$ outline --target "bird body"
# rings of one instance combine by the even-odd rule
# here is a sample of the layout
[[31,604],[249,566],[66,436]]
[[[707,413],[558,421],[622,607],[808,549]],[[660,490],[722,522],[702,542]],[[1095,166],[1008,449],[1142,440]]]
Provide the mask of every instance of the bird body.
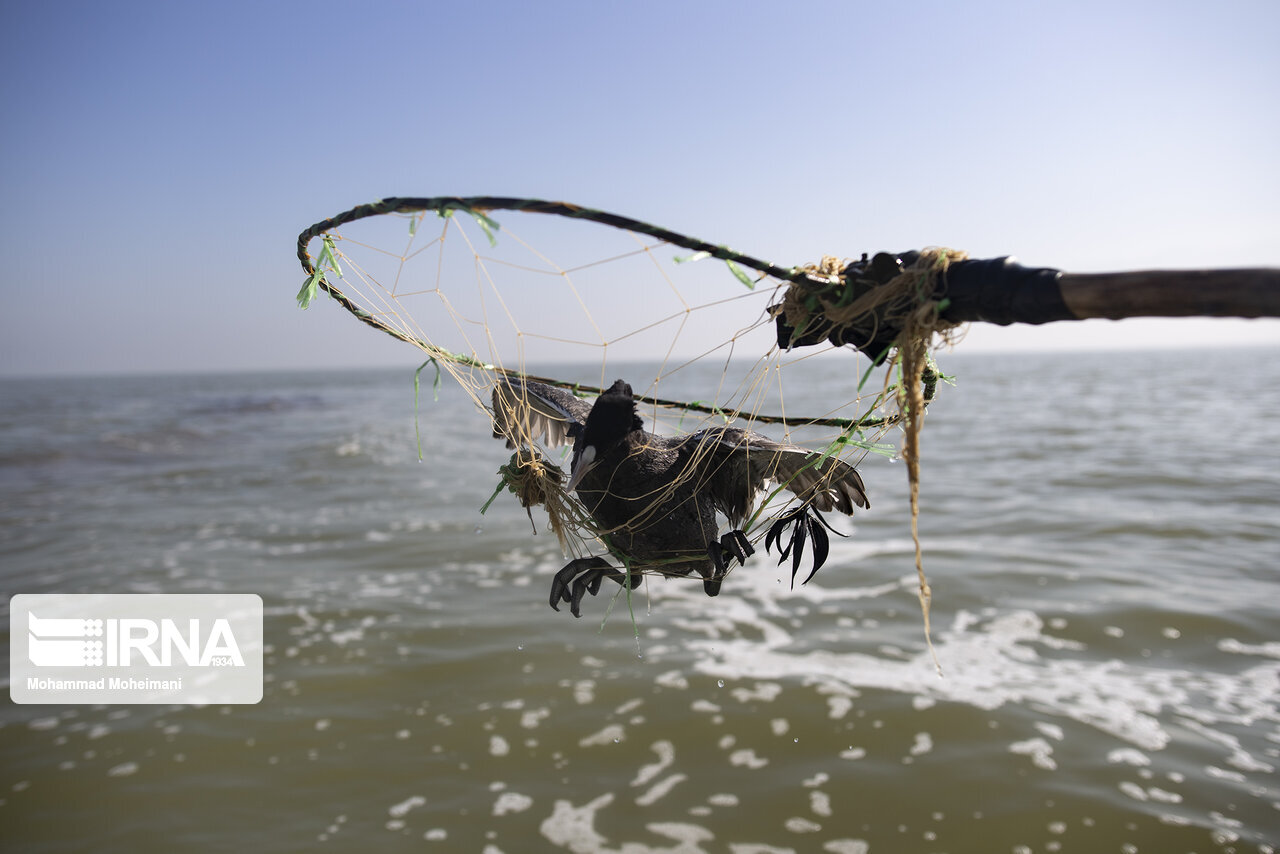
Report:
[[[575,492],[613,555],[631,570],[652,569],[668,575],[701,574],[707,594],[716,595],[731,559],[744,563],[754,551],[741,527],[751,515],[757,498],[769,482],[781,483],[802,499],[801,514],[793,513],[786,521],[797,521],[797,533],[810,510],[852,513],[854,506],[869,507],[862,479],[852,465],[791,444],[775,442],[762,434],[726,425],[681,436],[662,436],[645,430],[630,386],[619,379],[590,405],[566,391],[532,381],[502,380],[494,389],[494,436],[506,438],[509,446],[526,445],[535,440],[553,447],[574,441],[568,490]],[[596,593],[602,577],[638,583],[638,574],[623,573],[600,558],[579,558],[562,569],[553,583],[551,605],[568,600],[576,616],[584,593]],[[732,530],[719,537],[718,513],[726,517]],[[817,536],[809,525],[818,566]]]
[[619,556],[636,565],[656,565],[664,573],[683,576],[695,571],[709,579],[713,574],[712,561],[708,554],[708,544],[717,538],[716,508],[709,493],[695,484],[684,485],[692,446],[639,429],[628,432],[623,438],[595,454],[589,462],[577,464],[586,467],[575,486],[580,502],[608,537],[609,547]]

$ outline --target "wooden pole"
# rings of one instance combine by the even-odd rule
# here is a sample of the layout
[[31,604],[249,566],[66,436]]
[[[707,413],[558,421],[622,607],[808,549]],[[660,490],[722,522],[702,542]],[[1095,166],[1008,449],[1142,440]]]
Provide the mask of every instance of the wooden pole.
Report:
[[1114,273],[1062,274],[1059,280],[1063,301],[1076,319],[1099,318],[1117,319],[1133,317],[1280,317],[1280,269],[1253,268],[1248,269],[1196,270],[1158,270]]

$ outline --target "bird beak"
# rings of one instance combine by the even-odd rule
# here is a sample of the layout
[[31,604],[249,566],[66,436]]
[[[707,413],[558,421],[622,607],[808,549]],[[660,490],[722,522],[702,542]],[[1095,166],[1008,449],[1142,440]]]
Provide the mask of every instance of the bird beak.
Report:
[[594,463],[596,455],[596,448],[592,445],[588,445],[583,450],[574,463],[572,469],[571,476],[565,491],[571,491],[575,490],[580,480]]

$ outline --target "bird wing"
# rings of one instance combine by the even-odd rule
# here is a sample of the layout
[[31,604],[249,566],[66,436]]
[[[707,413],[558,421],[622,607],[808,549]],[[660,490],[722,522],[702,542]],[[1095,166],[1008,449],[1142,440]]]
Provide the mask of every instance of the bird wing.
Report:
[[700,431],[684,438],[680,443],[682,451],[695,464],[698,481],[709,493],[717,508],[727,516],[732,524],[739,525],[751,512],[758,494],[768,481],[780,484],[820,511],[837,510],[851,516],[855,507],[869,508],[869,502],[862,479],[854,467],[836,458],[794,445],[776,442],[761,434],[733,427],[721,427]]
[[506,439],[507,447],[511,448],[539,441],[549,448],[555,448],[572,442],[571,433],[584,424],[592,406],[567,391],[534,381],[511,378],[500,378],[493,389],[493,437]]

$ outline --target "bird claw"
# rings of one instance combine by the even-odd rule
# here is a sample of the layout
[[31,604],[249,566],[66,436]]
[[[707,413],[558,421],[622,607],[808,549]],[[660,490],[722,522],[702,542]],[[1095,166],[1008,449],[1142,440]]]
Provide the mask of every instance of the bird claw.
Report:
[[[628,583],[628,574],[616,568],[599,556],[575,559],[556,573],[553,579],[550,597],[550,604],[553,609],[558,611],[560,602],[569,602],[572,616],[581,617],[580,608],[582,600],[588,593],[594,596],[599,592],[604,578],[610,578],[625,587]],[[639,585],[640,577],[638,573],[631,573],[629,577],[631,590]]]
[[720,544],[723,550],[727,552],[737,559],[740,565],[745,565],[747,558],[754,554],[755,550],[748,540],[744,532],[740,530],[732,530],[720,537]]
[[715,596],[719,593],[723,577],[727,572],[727,562],[725,558],[725,549],[719,542],[713,541],[708,544],[707,552],[711,562],[710,574],[704,571],[704,591],[709,596]]
[[715,596],[719,593],[723,578],[729,569],[729,560],[736,559],[742,566],[755,550],[741,530],[734,530],[723,535],[720,540],[709,543],[707,551],[712,563],[712,571],[710,575],[704,575],[704,590],[708,596]]
[[[778,518],[769,529],[765,539],[766,552],[776,543],[780,550],[779,566],[791,555],[792,561],[792,588],[801,563],[806,539],[811,542],[812,569],[801,584],[806,584],[824,564],[829,554],[828,529],[840,536],[846,536],[829,525],[817,509],[806,503]],[[782,549],[782,541],[788,526],[795,524],[786,547]]]

